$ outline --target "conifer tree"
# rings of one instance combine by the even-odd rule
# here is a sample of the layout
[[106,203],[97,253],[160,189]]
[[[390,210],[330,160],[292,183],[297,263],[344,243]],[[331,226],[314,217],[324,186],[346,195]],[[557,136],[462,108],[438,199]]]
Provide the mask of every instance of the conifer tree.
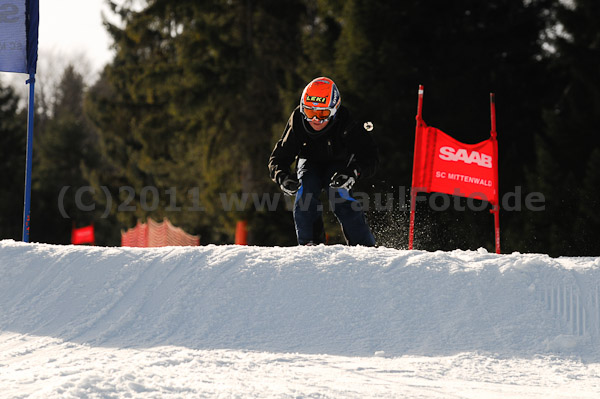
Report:
[[536,236],[531,245],[537,250],[556,255],[597,255],[600,225],[596,212],[600,204],[598,197],[600,137],[597,131],[598,122],[597,116],[600,112],[600,35],[597,22],[600,17],[600,3],[587,0],[577,0],[570,3],[562,3],[557,6],[557,18],[562,30],[555,33],[552,45],[555,51],[552,69],[560,96],[553,106],[546,111],[546,129],[537,136],[537,165],[530,177],[532,185],[545,195],[547,203],[546,211],[532,216],[531,234]]
[[[122,180],[135,189],[134,206],[137,212],[119,216],[122,222],[138,218],[167,216],[176,224],[204,237],[203,242],[220,242],[231,240],[236,220],[254,216],[250,206],[241,206],[239,211],[224,206],[233,195],[240,199],[243,193],[261,192],[271,186],[265,168],[272,142],[273,124],[282,119],[279,93],[298,54],[296,11],[300,6],[296,2],[260,1],[231,1],[215,0],[206,2],[150,0],[141,11],[114,8],[123,17],[124,27],[109,26],[117,49],[116,59],[105,71],[103,86],[91,91],[90,110],[104,143],[105,154]],[[161,197],[157,207],[143,209],[139,192],[145,187],[155,187]],[[113,124],[112,112],[124,124]],[[126,155],[120,148],[119,142],[126,145]]]
[[[395,192],[398,187],[410,185],[418,84],[425,85],[424,119],[430,125],[438,127],[463,142],[476,143],[489,137],[490,126],[489,93],[496,92],[500,151],[500,171],[501,193],[523,184],[523,173],[525,165],[532,165],[534,148],[533,136],[541,127],[543,103],[548,99],[546,61],[542,56],[541,39],[552,0],[517,2],[508,0],[447,2],[401,2],[350,0],[343,3],[338,20],[342,30],[335,47],[334,78],[341,88],[343,100],[359,118],[373,120],[375,127],[374,133],[380,146],[382,162],[375,186],[378,191]],[[423,214],[421,231],[431,228],[421,247],[436,249],[482,246],[493,247],[492,220],[488,213],[451,212]],[[396,226],[382,226],[388,235],[390,228],[404,235],[402,211],[389,219],[397,220]],[[509,231],[512,215],[504,213],[502,227]]]
[[[70,233],[74,223],[84,225],[94,222],[94,214],[86,210],[92,202],[92,197],[81,197],[83,206],[79,205],[75,193],[89,184],[84,175],[85,166],[95,168],[97,163],[96,142],[83,111],[83,98],[85,86],[82,75],[77,72],[73,66],[69,65],[65,69],[55,95],[50,117],[36,141],[34,155],[35,164],[32,180],[32,218],[31,241],[66,244],[70,242]],[[61,196],[61,192],[68,187],[70,191]]]

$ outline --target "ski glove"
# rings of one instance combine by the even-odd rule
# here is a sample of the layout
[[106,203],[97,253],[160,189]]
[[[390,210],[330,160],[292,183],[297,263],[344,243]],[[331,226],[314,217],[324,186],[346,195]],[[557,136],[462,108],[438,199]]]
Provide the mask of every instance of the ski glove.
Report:
[[353,186],[358,179],[360,174],[356,166],[350,166],[344,170],[336,173],[331,177],[330,187],[335,188],[335,189],[340,188],[345,189],[349,191]]
[[286,194],[291,196],[295,195],[299,188],[300,188],[300,184],[299,180],[295,177],[285,174],[278,179],[280,183],[280,187],[282,191]]

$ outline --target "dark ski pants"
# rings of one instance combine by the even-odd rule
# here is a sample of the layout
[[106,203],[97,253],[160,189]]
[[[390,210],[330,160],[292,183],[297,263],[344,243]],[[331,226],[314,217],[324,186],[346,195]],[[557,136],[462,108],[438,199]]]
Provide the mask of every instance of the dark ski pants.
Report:
[[368,226],[360,203],[353,198],[347,190],[330,188],[329,183],[332,175],[339,169],[339,165],[319,164],[300,159],[298,163],[298,176],[301,186],[296,196],[294,207],[294,218],[298,242],[299,246],[309,243],[325,243],[325,234],[323,224],[323,206],[318,198],[324,189],[327,193],[331,208],[342,226],[342,230],[348,244],[352,245],[375,246],[375,239]]

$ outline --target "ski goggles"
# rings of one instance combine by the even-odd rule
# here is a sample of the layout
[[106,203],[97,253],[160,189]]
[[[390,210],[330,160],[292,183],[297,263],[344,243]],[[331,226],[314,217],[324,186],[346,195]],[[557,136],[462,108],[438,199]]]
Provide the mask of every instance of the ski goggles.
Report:
[[307,120],[311,120],[315,118],[319,119],[320,120],[328,120],[332,115],[332,113],[330,109],[313,109],[305,107],[301,107],[301,111]]

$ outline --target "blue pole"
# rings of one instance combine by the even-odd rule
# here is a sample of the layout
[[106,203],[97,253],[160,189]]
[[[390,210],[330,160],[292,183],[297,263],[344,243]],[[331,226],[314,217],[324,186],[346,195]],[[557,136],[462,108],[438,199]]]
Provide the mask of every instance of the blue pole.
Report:
[[28,114],[27,137],[26,164],[25,189],[24,216],[23,217],[23,242],[29,242],[30,224],[31,181],[33,149],[33,138],[34,118],[35,110],[34,106],[35,78],[35,74],[30,74],[26,84],[30,84]]

